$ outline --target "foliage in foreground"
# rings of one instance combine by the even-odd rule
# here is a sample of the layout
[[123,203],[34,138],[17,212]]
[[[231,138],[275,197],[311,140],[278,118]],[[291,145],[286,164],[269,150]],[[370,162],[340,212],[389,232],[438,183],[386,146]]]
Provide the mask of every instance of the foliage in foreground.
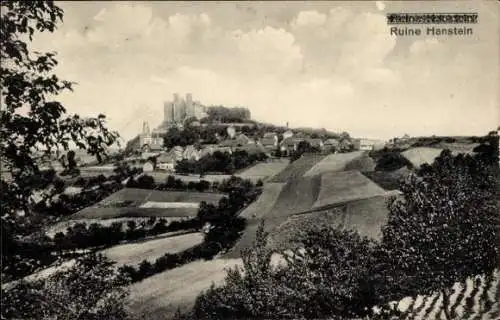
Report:
[[459,317],[449,299],[453,285],[475,275],[484,274],[489,278],[496,266],[498,249],[495,235],[497,208],[493,195],[495,183],[491,170],[480,158],[460,155],[455,157],[448,151],[444,151],[433,164],[424,166],[401,186],[404,198],[391,200],[388,205],[390,211],[388,225],[384,228],[382,243],[360,238],[356,233],[337,230],[330,226],[322,229],[309,231],[299,239],[300,249],[282,252],[286,259],[285,265],[275,266],[270,265],[271,252],[266,248],[266,236],[261,225],[253,250],[243,253],[244,269],[233,269],[228,272],[225,285],[218,287],[213,286],[197,298],[191,317],[212,319],[259,318],[277,319],[288,318],[310,319],[317,318],[342,319],[365,317],[387,318],[396,314],[387,309],[375,316],[372,311],[374,306],[386,306],[391,301],[398,301],[406,296],[429,295],[435,293],[444,297],[439,303],[445,317],[450,320]]
[[226,278],[226,284],[222,287],[213,287],[197,298],[192,316],[196,318],[227,319],[259,318],[274,319],[326,318],[337,319],[370,315],[371,309],[367,307],[375,303],[375,283],[369,276],[373,260],[375,245],[372,241],[360,237],[352,232],[341,231],[327,227],[310,231],[301,240],[302,248],[283,253],[285,260],[284,264],[272,266],[271,261],[271,253],[266,247],[266,236],[262,225],[257,232],[257,239],[253,250],[243,252],[243,269],[235,268],[230,270]]
[[[24,226],[23,220],[33,214],[37,198],[51,198],[54,194],[46,189],[59,190],[62,185],[54,174],[45,174],[41,168],[44,158],[51,157],[53,153],[76,147],[86,151],[101,161],[107,153],[107,148],[117,141],[118,133],[108,130],[105,115],[88,118],[67,114],[66,109],[57,99],[58,94],[72,89],[72,83],[60,79],[53,72],[58,62],[54,52],[42,53],[31,50],[30,43],[35,35],[41,32],[53,32],[62,21],[63,11],[51,1],[0,1],[0,56],[1,60],[0,73],[1,100],[0,121],[0,154],[2,174],[0,178],[1,193],[0,210],[2,214],[2,262],[7,261],[31,260],[33,257],[17,259],[24,252],[13,250],[3,250],[18,240]],[[73,172],[74,158],[70,157],[69,169]]]
[[68,270],[54,274],[46,279],[29,282],[21,282],[11,289],[2,291],[2,319],[10,318],[23,319],[83,319],[87,320],[110,319],[128,319],[124,307],[124,303],[128,293],[123,287],[129,281],[116,272],[112,263],[100,255],[91,255],[77,260],[75,265]]
[[447,318],[450,319],[449,308],[450,287],[456,282],[464,282],[468,276],[492,272],[496,266],[498,250],[496,240],[496,218],[498,210],[494,197],[495,183],[493,172],[480,158],[476,159],[470,156],[459,155],[455,157],[445,149],[432,165],[425,165],[417,172],[418,176],[411,175],[401,187],[404,197],[389,204],[390,212],[388,224],[383,231],[383,245],[387,255],[390,278],[402,295],[413,295],[441,291],[444,297],[443,305]]

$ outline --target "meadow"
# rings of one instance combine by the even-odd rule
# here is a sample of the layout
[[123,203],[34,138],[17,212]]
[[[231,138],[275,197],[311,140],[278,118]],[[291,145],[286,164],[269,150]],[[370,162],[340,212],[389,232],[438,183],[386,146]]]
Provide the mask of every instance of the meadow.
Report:
[[284,183],[266,183],[263,187],[262,193],[260,197],[241,212],[240,216],[247,219],[259,219],[267,216],[267,215],[273,207],[279,196],[282,190],[285,185]]
[[198,294],[207,289],[214,283],[218,285],[222,283],[225,277],[227,268],[243,265],[241,259],[217,259],[206,261],[196,261],[168,271],[160,273],[130,286],[130,295],[128,308],[133,315],[141,319],[172,319],[178,309],[185,311],[192,307]]
[[128,218],[158,217],[159,218],[186,218],[195,217],[198,212],[198,208],[151,208],[129,207],[87,207],[71,216],[69,218],[73,220],[88,219],[105,219]]
[[153,239],[147,239],[119,245],[100,251],[111,260],[117,262],[117,265],[122,265],[126,264],[134,266],[138,265],[144,260],[152,262],[166,253],[177,253],[185,250],[199,244],[203,241],[203,233],[190,233],[186,234],[173,236],[160,236]]
[[244,179],[258,180],[259,179],[263,180],[270,179],[281,172],[287,167],[289,163],[288,159],[283,159],[283,161],[274,161],[257,163],[257,164],[251,167],[244,170],[236,175]]
[[177,202],[198,203],[204,201],[208,203],[217,204],[224,195],[219,193],[211,193],[184,191],[163,191],[132,188],[124,188],[104,199],[95,206],[106,207],[119,205],[125,203],[133,204],[138,207],[148,201],[157,202]]
[[268,181],[271,182],[280,182],[282,183],[290,181],[288,180],[298,179],[300,178],[315,165],[323,159],[326,155],[314,154],[305,154],[298,159],[291,163],[283,170],[275,176]]
[[328,155],[309,169],[303,176],[312,176],[329,172],[334,172],[343,171],[346,169],[346,165],[350,163],[350,162],[363,156],[364,151],[357,151],[353,152],[345,153],[340,153],[332,154]]
[[345,171],[341,172],[332,172],[326,173],[321,176],[321,187],[316,202],[312,206],[315,210],[323,207],[359,199],[368,198],[375,196],[383,195],[385,190],[359,172],[360,171]]

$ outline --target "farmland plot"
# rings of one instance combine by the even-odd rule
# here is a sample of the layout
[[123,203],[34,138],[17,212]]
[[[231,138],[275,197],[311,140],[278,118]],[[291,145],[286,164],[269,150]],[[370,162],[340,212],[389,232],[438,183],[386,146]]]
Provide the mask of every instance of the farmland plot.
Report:
[[372,197],[372,198],[353,201],[346,203],[336,207],[308,213],[294,215],[290,217],[271,232],[268,241],[271,248],[275,249],[280,248],[289,248],[293,247],[293,241],[298,237],[300,233],[325,225],[344,230],[352,230],[357,232],[361,235],[376,240],[380,240],[382,236],[382,227],[387,223],[388,211],[386,204],[386,197],[382,196]]
[[345,153],[331,154],[325,157],[304,174],[304,176],[311,176],[320,174],[328,172],[332,172],[343,171],[345,170],[347,164],[353,160],[362,157],[365,151],[354,151],[356,152]]
[[286,217],[296,213],[298,213],[310,210],[317,198],[321,188],[321,183],[322,179],[321,176],[313,176],[311,177],[302,177],[304,178],[289,181],[283,188],[273,208],[267,216],[270,218]]
[[134,266],[145,260],[152,262],[166,253],[175,253],[180,252],[199,244],[203,241],[203,234],[199,233],[191,233],[177,236],[160,238],[151,240],[139,241],[111,247],[102,251],[110,260],[115,261],[119,265],[129,264]]
[[321,176],[321,186],[317,200],[312,207],[318,209],[326,206],[348,202],[354,200],[368,198],[385,194],[385,190],[366,177],[358,171],[346,171],[342,172],[334,172],[326,173]]
[[134,188],[124,188],[104,199],[98,203],[98,206],[103,207],[115,206],[118,204],[131,204],[128,206],[137,206],[142,204],[147,201],[162,202],[199,202],[203,201],[210,203],[217,204],[220,199],[224,196],[223,194],[215,193],[190,192],[178,191],[166,191],[150,190]]
[[153,217],[164,218],[188,218],[195,217],[198,212],[198,208],[151,208],[129,207],[120,207],[116,208],[110,207],[87,207],[71,216],[71,219],[75,220],[84,219],[104,219],[127,218]]
[[259,163],[243,171],[238,176],[244,179],[258,180],[259,179],[265,180],[267,178],[271,178],[278,174],[288,166],[289,161],[285,161],[273,162],[269,162]]
[[304,155],[300,158],[293,162],[288,165],[285,169],[268,181],[272,182],[288,182],[289,180],[301,178],[304,174],[325,157],[325,155],[315,154],[307,154],[309,155]]
[[265,217],[273,207],[285,184],[283,183],[266,183],[263,188],[262,193],[257,200],[252,203],[246,208],[243,211],[240,216],[247,219],[257,219]]
[[226,274],[226,269],[237,265],[242,266],[242,259],[231,259],[229,260],[217,259],[208,261],[196,261],[171,270],[166,271],[148,278],[138,283],[134,284],[130,287],[129,309],[136,316],[141,319],[172,319],[179,307],[181,311],[186,311],[193,307],[196,298],[202,291],[207,290],[213,282],[218,285],[222,284]]
[[[465,283],[456,283],[453,287],[453,293],[450,297],[450,313],[456,315],[456,319],[470,320],[474,319],[495,320],[500,318],[500,271],[496,270],[492,277],[481,276],[468,278]],[[443,308],[442,299],[442,295],[436,293],[428,296],[407,297],[397,302],[393,303],[399,311],[404,312],[403,319],[411,319],[420,320],[433,319],[442,320],[446,319]]]
[[416,147],[418,148],[413,148],[405,151],[401,153],[404,157],[410,161],[414,167],[419,167],[425,163],[431,164],[434,160],[444,150],[442,149],[426,147]]

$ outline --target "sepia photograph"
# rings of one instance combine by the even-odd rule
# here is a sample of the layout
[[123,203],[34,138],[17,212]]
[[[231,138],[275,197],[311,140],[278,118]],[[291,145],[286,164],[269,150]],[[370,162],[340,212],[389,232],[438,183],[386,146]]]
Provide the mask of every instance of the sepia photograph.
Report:
[[492,0],[448,1],[50,1],[0,1],[0,101],[1,319],[101,320],[286,319],[373,320],[500,320],[500,2]]

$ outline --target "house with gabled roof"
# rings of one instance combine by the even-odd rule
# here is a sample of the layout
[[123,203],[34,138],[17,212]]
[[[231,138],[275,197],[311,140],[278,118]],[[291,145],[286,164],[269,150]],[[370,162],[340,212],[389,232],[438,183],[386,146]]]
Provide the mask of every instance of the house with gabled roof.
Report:
[[198,161],[200,158],[200,154],[198,150],[192,145],[188,145],[184,150],[182,155],[183,157],[183,159],[190,160]]
[[304,140],[303,138],[290,137],[285,139],[280,143],[280,150],[282,155],[290,155],[297,150],[298,145],[301,141],[305,141]]
[[303,139],[311,145],[311,147],[321,150],[323,150],[324,146],[324,144],[322,140],[318,138],[306,138],[308,139]]
[[168,155],[172,156],[176,161],[180,161],[183,160],[183,156],[184,148],[183,148],[180,146],[174,146],[168,153]]
[[324,148],[329,151],[338,151],[339,147],[339,140],[338,140],[334,138],[330,138],[324,141]]
[[264,134],[263,138],[261,138],[259,142],[266,150],[271,151],[275,151],[278,146],[278,138],[277,134],[273,132],[269,132]]
[[167,154],[163,154],[157,157],[157,163],[156,167],[160,170],[168,171],[172,171],[173,172],[175,170],[176,160],[172,155]]

